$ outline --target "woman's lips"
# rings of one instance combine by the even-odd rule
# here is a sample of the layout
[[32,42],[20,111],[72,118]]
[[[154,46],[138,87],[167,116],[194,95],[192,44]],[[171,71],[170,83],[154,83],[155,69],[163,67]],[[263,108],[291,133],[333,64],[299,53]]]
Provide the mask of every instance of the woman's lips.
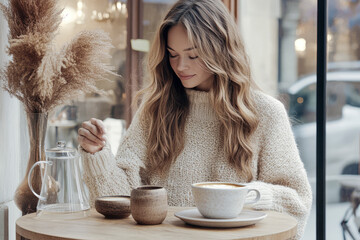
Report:
[[195,76],[195,74],[193,75],[180,75],[179,73],[179,78],[182,80],[189,80],[190,79],[194,76]]

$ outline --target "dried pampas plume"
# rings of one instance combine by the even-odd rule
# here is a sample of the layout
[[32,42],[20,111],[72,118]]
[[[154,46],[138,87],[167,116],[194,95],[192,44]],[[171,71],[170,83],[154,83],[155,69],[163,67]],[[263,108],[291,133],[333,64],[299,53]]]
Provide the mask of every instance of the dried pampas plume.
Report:
[[104,63],[110,58],[109,51],[112,46],[108,34],[102,31],[82,31],[59,51],[54,50],[53,40],[62,20],[61,14],[62,10],[57,7],[57,0],[9,0],[9,6],[0,4],[1,9],[8,23],[9,29],[9,45],[6,51],[12,58],[0,73],[1,86],[12,95],[18,98],[24,105],[27,112],[48,112],[58,105],[74,98],[83,93],[102,92],[95,87],[95,80],[103,79],[109,74],[113,74],[110,67]]

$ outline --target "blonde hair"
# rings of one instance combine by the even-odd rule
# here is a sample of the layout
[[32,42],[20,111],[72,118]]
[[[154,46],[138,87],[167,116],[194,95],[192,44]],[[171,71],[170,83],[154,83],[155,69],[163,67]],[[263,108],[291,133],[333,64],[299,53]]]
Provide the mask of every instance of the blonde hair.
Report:
[[223,134],[223,146],[228,158],[229,163],[241,172],[248,180],[252,180],[251,161],[253,155],[250,137],[258,125],[257,114],[250,89],[256,86],[252,79],[248,60],[236,24],[226,8],[219,0],[180,0],[171,8],[158,30],[148,56],[148,65],[150,77],[149,85],[139,93],[144,95],[143,117],[148,124],[147,158],[147,167],[149,171],[157,171],[161,173],[165,173],[183,149],[184,145],[184,129],[189,110],[189,103],[187,95],[183,86],[171,67],[169,61],[169,54],[166,49],[167,45],[167,35],[170,28],[181,23],[186,29],[190,42],[196,47],[199,57],[215,77],[210,93],[213,106],[220,120]]

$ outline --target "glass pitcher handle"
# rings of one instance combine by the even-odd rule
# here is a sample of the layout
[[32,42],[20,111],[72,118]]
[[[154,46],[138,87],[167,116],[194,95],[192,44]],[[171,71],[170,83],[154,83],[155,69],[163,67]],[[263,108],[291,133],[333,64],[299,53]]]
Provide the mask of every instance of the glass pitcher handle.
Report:
[[42,163],[52,165],[52,162],[46,161],[39,161],[35,163],[30,170],[28,176],[28,185],[33,194],[41,200],[46,200],[46,198],[41,196],[34,191],[31,181],[31,176],[33,171],[36,166],[42,164]]

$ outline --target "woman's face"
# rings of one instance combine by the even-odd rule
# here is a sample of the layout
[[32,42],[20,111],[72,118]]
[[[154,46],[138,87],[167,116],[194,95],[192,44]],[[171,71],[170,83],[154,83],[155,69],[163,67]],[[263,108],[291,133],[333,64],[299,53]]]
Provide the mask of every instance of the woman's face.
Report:
[[178,24],[172,27],[171,27],[168,33],[168,44],[167,49],[169,53],[169,58],[170,64],[173,70],[181,81],[182,85],[186,88],[194,88],[198,90],[205,91],[209,91],[212,85],[212,81],[214,80],[214,74],[209,71],[204,64],[202,60],[198,57],[196,49],[189,41],[187,36],[186,29],[180,24]]

